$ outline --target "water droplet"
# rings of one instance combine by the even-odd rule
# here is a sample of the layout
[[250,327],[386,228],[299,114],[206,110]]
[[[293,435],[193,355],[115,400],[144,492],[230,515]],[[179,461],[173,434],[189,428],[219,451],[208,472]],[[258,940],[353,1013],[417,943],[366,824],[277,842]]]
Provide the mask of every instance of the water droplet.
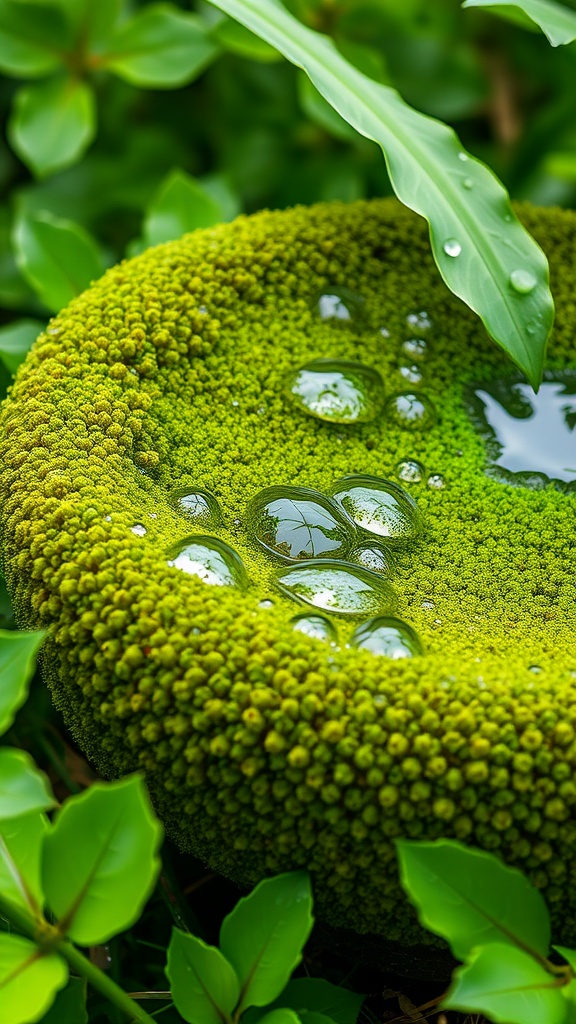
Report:
[[198,308],[198,310],[201,314],[206,315],[208,311],[206,306],[202,304]]
[[402,377],[408,382],[414,384],[420,383],[423,375],[419,367],[414,364],[410,366],[402,366],[399,371]]
[[369,544],[360,546],[354,549],[351,556],[353,560],[367,569],[385,575],[390,575],[394,570],[395,563],[392,552],[383,545],[373,542]]
[[238,407],[239,405],[239,401],[237,400],[232,400],[232,403],[231,403],[233,407]]
[[382,378],[376,370],[357,362],[327,359],[317,359],[290,373],[286,381],[289,394],[303,411],[320,419],[336,423],[353,423],[370,421],[376,417],[381,408],[384,397]]
[[427,312],[422,310],[423,311],[412,312],[407,315],[406,320],[407,323],[410,328],[419,331],[429,331],[433,325],[433,321]]
[[435,605],[433,600],[429,598],[425,598],[421,604],[421,609],[426,611],[434,609]]
[[130,529],[136,536],[143,537],[145,536],[147,532],[146,527],[142,524],[139,523],[134,525]]
[[435,409],[431,401],[424,395],[411,392],[404,392],[399,394],[391,396],[386,403],[386,415],[398,426],[404,429],[423,430],[427,429],[435,423]]
[[327,560],[322,562],[310,561],[290,568],[277,577],[277,586],[282,593],[299,601],[325,611],[343,615],[355,615],[370,616],[380,612],[393,610],[396,604],[394,590],[382,577],[358,566],[345,562]]
[[396,467],[398,478],[407,483],[417,483],[421,481],[425,471],[423,465],[417,461],[412,459],[404,459],[399,462]]
[[470,190],[473,188],[474,184],[473,179],[468,177],[467,177],[462,180],[462,185],[466,190]]
[[397,618],[382,616],[377,616],[364,623],[355,630],[350,639],[350,645],[393,660],[417,656],[423,653],[422,645],[416,632],[412,627]]
[[462,248],[460,243],[456,239],[450,238],[444,243],[443,248],[445,254],[452,258],[456,258],[461,254]]
[[261,601],[260,601],[258,605],[259,608],[264,609],[269,609],[273,607],[274,607],[274,602],[270,599],[265,599]]
[[208,491],[201,488],[184,487],[171,492],[168,499],[171,506],[189,519],[198,524],[214,527],[222,525],[222,514],[217,499]]
[[402,349],[405,354],[417,359],[421,359],[426,356],[428,347],[427,342],[421,338],[412,338],[405,341],[402,346]]
[[427,484],[429,488],[437,490],[443,489],[445,486],[445,481],[443,477],[439,474],[432,474],[428,479]]
[[541,666],[536,665],[533,665],[529,666],[529,671],[534,674],[539,674],[543,671],[542,670]]
[[512,287],[518,294],[528,294],[533,291],[537,284],[537,279],[533,273],[524,269],[517,269],[511,272],[509,280]]
[[354,527],[334,501],[313,489],[301,487],[275,487],[263,489],[249,503],[247,513],[250,532],[259,545],[266,551],[288,561],[326,557],[335,558],[346,557],[354,538]]
[[149,513],[149,517],[152,519],[156,519],[157,517],[157,513]]
[[469,161],[469,157],[465,152],[461,151],[458,154],[458,158],[463,162]]
[[313,639],[323,640],[332,643],[337,642],[337,633],[333,624],[323,615],[305,614],[294,616],[290,621],[293,629]]
[[335,287],[328,292],[320,294],[316,301],[316,310],[321,320],[362,321],[364,312],[364,300],[358,295],[346,288],[340,287]]
[[389,338],[390,336],[390,331],[385,327],[381,327],[379,330],[380,335],[385,338]]
[[106,522],[111,522],[112,520],[112,519],[111,515],[106,515],[104,518]]
[[169,557],[168,565],[200,579],[208,585],[221,586],[246,586],[248,581],[245,569],[239,556],[229,545],[215,537],[203,535],[193,535],[185,538],[172,547],[167,553]]
[[331,487],[330,492],[334,498],[344,509],[357,526],[369,533],[375,534],[397,543],[404,543],[414,539],[420,534],[422,527],[421,518],[415,501],[398,484],[378,477],[356,475],[344,477]]

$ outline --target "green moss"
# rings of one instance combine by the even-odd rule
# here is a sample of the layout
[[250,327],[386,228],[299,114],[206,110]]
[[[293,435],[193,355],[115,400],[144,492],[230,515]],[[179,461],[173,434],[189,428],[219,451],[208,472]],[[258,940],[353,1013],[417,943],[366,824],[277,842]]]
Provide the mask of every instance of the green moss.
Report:
[[[527,871],[549,900],[558,938],[575,941],[576,802],[575,499],[552,488],[536,491],[506,485],[484,476],[485,448],[463,409],[462,390],[469,382],[509,374],[510,366],[466,308],[447,292],[430,260],[425,224],[390,200],[261,214],[154,249],[113,269],[51,322],[19,373],[1,416],[0,500],[4,564],[21,626],[51,625],[44,670],[75,737],[107,775],[142,766],[169,832],[221,871],[243,881],[304,864],[314,873],[319,913],[332,922],[410,942],[421,936],[397,883],[393,838],[450,835],[496,852]],[[350,471],[393,478],[397,460],[414,457],[447,480],[444,491],[411,484],[426,522],[424,538],[401,561],[397,583],[401,616],[415,626],[427,647],[426,657],[393,663],[358,650],[335,650],[292,631],[287,622],[297,607],[277,595],[272,610],[257,605],[271,594],[272,564],[251,545],[243,527],[246,503],[261,486],[292,483],[323,489]],[[398,354],[408,312],[426,309],[434,320],[424,388],[440,410],[437,424],[420,437],[385,422],[338,428],[297,413],[283,394],[282,377],[289,368],[315,357],[357,358],[381,370],[388,392],[403,390]],[[227,524],[217,533],[242,555],[253,583],[245,593],[209,587],[167,566],[165,549],[190,527],[168,504],[167,491],[192,483],[216,493]],[[520,213],[550,256],[558,314],[548,365],[575,366],[573,277],[576,219],[571,213],[523,208]],[[309,306],[318,288],[343,284],[365,297],[368,325],[361,333],[314,319]],[[135,521],[147,525],[145,538],[130,533]],[[339,626],[343,644],[352,627]]]

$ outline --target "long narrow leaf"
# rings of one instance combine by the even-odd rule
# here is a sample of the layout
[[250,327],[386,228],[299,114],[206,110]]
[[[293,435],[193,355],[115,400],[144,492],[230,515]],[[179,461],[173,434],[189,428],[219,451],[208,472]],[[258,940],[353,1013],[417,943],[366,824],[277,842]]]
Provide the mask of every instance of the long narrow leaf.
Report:
[[473,7],[492,8],[494,13],[510,18],[530,28],[538,26],[547,37],[552,46],[566,45],[576,40],[576,12],[551,0],[467,0],[461,5],[465,8]]

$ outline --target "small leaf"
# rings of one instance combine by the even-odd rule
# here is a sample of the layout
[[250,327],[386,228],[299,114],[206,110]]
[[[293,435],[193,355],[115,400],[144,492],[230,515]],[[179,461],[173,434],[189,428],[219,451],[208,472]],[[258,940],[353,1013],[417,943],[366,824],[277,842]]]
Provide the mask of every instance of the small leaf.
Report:
[[42,844],[49,827],[47,817],[40,811],[14,818],[0,821],[0,892],[4,900],[8,900],[17,906],[35,914],[41,909],[43,902],[40,875],[40,867]]
[[263,1014],[277,1008],[290,1008],[298,1014],[304,1024],[309,1024],[308,1015],[313,1012],[317,1016],[321,1015],[330,1017],[337,1024],[355,1024],[365,996],[335,985],[322,979],[308,978],[297,978],[289,981],[278,997],[264,1010],[255,1007],[247,1012],[245,1018],[246,1024],[256,1024],[256,1020],[261,1022]]
[[313,926],[312,897],[309,876],[304,872],[292,872],[261,881],[250,894],[238,902],[232,911],[223,921],[220,934],[220,947],[224,955],[236,970],[241,986],[241,1007],[267,1005],[281,993],[295,968],[301,960],[302,950]]
[[514,15],[514,20],[529,27],[538,26],[547,37],[553,47],[568,44],[576,40],[576,12],[551,0],[464,0],[463,8],[479,7],[486,8],[492,8],[495,13],[505,16]]
[[101,61],[107,68],[134,85],[155,88],[172,88],[190,82],[202,72],[219,52],[218,46],[207,34],[202,22],[197,16],[181,12],[168,5],[159,4],[147,7],[122,24],[111,41],[109,51],[102,56]]
[[40,1020],[53,1003],[56,993],[66,985],[68,977],[68,969],[64,960],[58,954],[41,954],[37,946],[29,940],[15,935],[0,933],[0,994],[1,1020],[2,1024],[32,1024]]
[[95,107],[93,91],[90,86],[79,78],[64,75],[21,88],[16,95],[14,108],[8,127],[8,135],[13,149],[36,175],[42,177],[68,166],[78,160],[94,137],[95,129]]
[[[4,733],[11,725],[17,711],[24,703],[28,695],[28,687],[35,670],[37,652],[45,636],[45,630],[31,632],[4,630],[0,629],[0,734]],[[3,333],[0,329],[0,354],[4,362],[3,341]],[[34,320],[22,322],[35,324]]]
[[46,776],[37,769],[31,757],[23,751],[3,746],[0,750],[0,821],[37,811],[48,810],[56,804],[50,789]]
[[25,6],[15,0],[0,0],[0,70],[12,76],[26,78],[46,75],[62,67],[63,52],[70,40],[67,34],[64,20],[60,12],[42,5],[30,4]]
[[86,980],[78,977],[70,977],[67,986],[59,992],[49,1012],[42,1020],[42,1024],[88,1024],[88,1016],[86,1008]]
[[[30,319],[19,319],[0,329],[0,359],[11,373],[15,373],[36,339],[43,330],[45,325],[42,321]],[[2,704],[2,696],[0,692],[0,708]],[[1,711],[0,714],[0,731],[2,731],[1,720]]]
[[168,951],[168,959],[166,971],[170,984],[172,997],[179,1013],[191,1024],[220,1024],[230,1017],[237,1004],[240,991],[239,982],[234,969],[217,948],[206,944],[198,938],[174,928]]
[[91,282],[102,274],[104,268],[96,242],[81,226],[71,221],[58,218],[47,212],[43,211],[18,217],[14,231],[14,244],[19,267],[42,301],[50,310],[58,311],[89,286]]
[[163,830],[154,815],[141,777],[133,775],[118,782],[96,784],[78,796],[70,797],[55,817],[53,826],[44,843],[42,867],[42,877],[46,900],[68,936],[80,945],[96,945],[104,942],[137,920],[156,880],[160,867],[158,852]]
[[146,245],[155,245],[178,238],[182,235],[193,230],[212,226],[222,221],[222,211],[219,205],[202,187],[194,178],[180,170],[173,170],[163,181],[155,198],[148,208],[143,233]]
[[266,1013],[260,1018],[260,1024],[301,1024],[300,1019],[294,1010],[287,1008],[278,1008]]
[[443,1003],[444,1008],[456,1009],[485,1014],[496,1024],[564,1024],[567,1008],[558,980],[526,953],[509,945],[492,943],[474,950],[470,956],[468,963],[454,971],[453,983]]
[[396,844],[402,885],[418,911],[421,924],[448,941],[456,958],[464,960],[474,947],[496,942],[506,942],[524,949],[529,947],[542,957],[548,956],[550,941],[550,924],[547,908],[542,896],[518,869],[506,866],[493,855],[476,849],[471,849],[451,840],[428,842],[398,840]]

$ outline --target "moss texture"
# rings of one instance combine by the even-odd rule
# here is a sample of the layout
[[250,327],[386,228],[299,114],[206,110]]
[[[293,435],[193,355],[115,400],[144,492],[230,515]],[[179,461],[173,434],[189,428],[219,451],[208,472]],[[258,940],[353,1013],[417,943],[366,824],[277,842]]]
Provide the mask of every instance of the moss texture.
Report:
[[[111,270],[50,323],[21,369],[1,413],[0,487],[3,558],[20,625],[51,627],[44,662],[47,679],[75,737],[104,773],[112,776],[141,767],[170,834],[224,873],[250,884],[263,875],[304,865],[314,873],[318,912],[328,921],[410,943],[422,938],[397,883],[393,838],[452,836],[496,852],[523,869],[546,894],[559,938],[576,940],[576,649],[576,495],[509,486],[485,476],[486,447],[464,411],[463,391],[470,382],[510,375],[510,365],[472,315],[442,284],[430,258],[425,224],[391,200],[259,214],[158,247]],[[322,489],[351,471],[393,478],[398,460],[412,456],[446,479],[443,491],[407,484],[426,520],[424,539],[401,558],[396,582],[400,615],[416,627],[427,648],[425,657],[397,663],[344,647],[353,625],[339,623],[340,651],[291,631],[288,619],[300,609],[272,591],[273,564],[252,546],[244,525],[245,504],[263,486],[295,483]],[[314,357],[358,358],[381,371],[388,394],[407,389],[399,370],[407,313],[425,309],[433,320],[421,388],[438,407],[438,421],[422,436],[386,421],[338,428],[295,411],[282,390],[285,371]],[[191,483],[217,494],[227,525],[216,533],[241,553],[252,582],[247,592],[207,586],[167,565],[166,548],[191,528],[167,503],[168,491]],[[550,256],[558,313],[548,366],[576,366],[574,282],[576,215],[523,207],[520,214]],[[315,319],[310,304],[318,290],[340,284],[364,296],[368,318],[363,330]],[[135,522],[147,526],[144,538],[130,532]]]

